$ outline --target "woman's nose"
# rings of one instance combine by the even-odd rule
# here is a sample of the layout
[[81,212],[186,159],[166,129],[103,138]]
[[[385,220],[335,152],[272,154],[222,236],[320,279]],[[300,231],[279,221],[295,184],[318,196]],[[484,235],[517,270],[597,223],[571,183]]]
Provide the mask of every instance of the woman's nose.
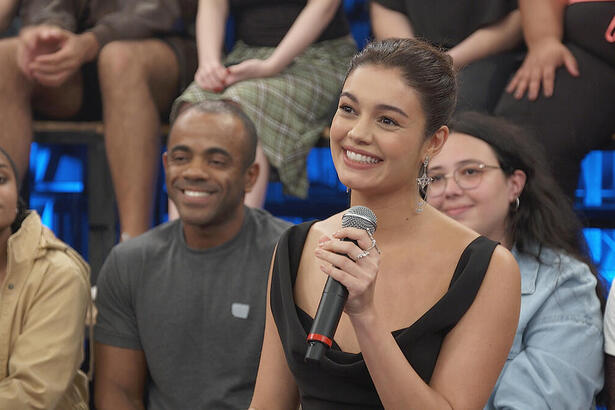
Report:
[[349,130],[348,135],[355,143],[360,144],[367,144],[371,142],[373,138],[372,129],[370,125],[365,121],[360,119],[355,122],[353,127]]
[[453,175],[450,175],[445,177],[445,182],[444,195],[448,197],[449,196],[462,195],[463,191],[459,186]]

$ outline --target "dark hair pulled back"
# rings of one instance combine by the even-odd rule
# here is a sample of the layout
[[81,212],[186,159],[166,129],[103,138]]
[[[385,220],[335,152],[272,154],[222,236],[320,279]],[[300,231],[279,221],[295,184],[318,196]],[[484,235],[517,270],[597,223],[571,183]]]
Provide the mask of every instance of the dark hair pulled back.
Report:
[[416,90],[426,119],[425,130],[425,137],[432,135],[443,125],[447,124],[454,110],[456,103],[457,89],[455,72],[452,63],[452,58],[426,42],[415,39],[387,39],[370,43],[352,59],[347,73],[346,78],[358,67],[366,65],[372,65],[398,69],[402,74],[408,86]]

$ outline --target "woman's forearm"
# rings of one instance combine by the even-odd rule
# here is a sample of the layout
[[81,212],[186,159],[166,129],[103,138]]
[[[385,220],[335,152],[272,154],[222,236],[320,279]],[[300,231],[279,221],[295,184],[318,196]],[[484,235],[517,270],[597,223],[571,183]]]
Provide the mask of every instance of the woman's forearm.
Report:
[[229,6],[227,0],[200,0],[199,3],[196,24],[196,31],[198,52],[199,64],[202,64],[207,61],[213,61],[220,62],[222,53],[223,42]]
[[528,48],[532,48],[535,44],[540,42],[546,38],[553,38],[561,41],[563,37],[563,16],[566,5],[566,2],[561,0],[519,0],[519,7],[521,11],[523,30],[523,34]]
[[376,40],[382,40],[388,38],[413,38],[414,36],[412,27],[408,18],[405,14],[391,9],[372,1],[370,4],[370,20],[372,24],[372,30]]
[[455,67],[459,68],[478,60],[498,53],[512,49],[520,43],[522,38],[521,17],[519,10],[515,10],[498,22],[489,26],[477,30],[457,45],[449,50],[449,54],[453,59]]
[[268,59],[277,72],[281,71],[292,62],[294,58],[300,54],[308,47],[315,42],[333,18],[340,4],[340,0],[309,0],[271,56]]
[[405,410],[414,409],[446,409],[451,407],[444,397],[424,382],[408,362],[391,334],[383,325],[383,321],[379,319],[374,310],[357,317],[350,317],[365,361],[372,379],[384,408]]

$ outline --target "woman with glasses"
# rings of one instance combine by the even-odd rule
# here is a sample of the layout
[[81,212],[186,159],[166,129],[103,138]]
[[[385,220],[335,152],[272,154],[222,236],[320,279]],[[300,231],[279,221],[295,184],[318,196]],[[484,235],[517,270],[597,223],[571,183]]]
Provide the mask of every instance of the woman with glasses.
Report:
[[[264,339],[259,370],[251,407],[258,409],[296,409],[300,402],[303,410],[328,409],[423,409],[480,408],[485,404],[507,357],[516,330],[520,300],[520,276],[514,258],[505,248],[459,224],[424,203],[418,191],[427,177],[425,163],[438,152],[448,135],[447,123],[455,106],[456,84],[451,59],[430,45],[417,40],[399,39],[372,43],[352,59],[330,130],[331,153],[340,181],[352,189],[351,205],[365,205],[377,215],[377,228],[372,237],[366,230],[342,227],[342,212],[322,221],[313,221],[291,227],[280,239],[272,265]],[[348,290],[348,297],[339,325],[322,360],[306,363],[307,338],[328,276],[340,281]]]
[[485,408],[530,409],[589,409],[603,384],[603,370],[601,301],[596,272],[588,258],[580,224],[567,199],[554,181],[540,148],[518,128],[501,119],[477,113],[464,113],[456,116],[450,124],[451,133],[441,152],[430,162],[428,174],[432,181],[427,190],[427,199],[430,204],[454,219],[510,249],[517,260],[521,271],[521,313],[514,343],[505,366]]

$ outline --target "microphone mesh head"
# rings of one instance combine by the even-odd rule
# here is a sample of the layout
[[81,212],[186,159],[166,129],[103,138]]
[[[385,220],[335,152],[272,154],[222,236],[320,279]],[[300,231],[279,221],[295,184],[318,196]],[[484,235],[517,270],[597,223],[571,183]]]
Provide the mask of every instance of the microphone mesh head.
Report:
[[352,227],[368,231],[373,234],[376,230],[377,224],[377,218],[372,210],[364,206],[353,206],[347,211],[343,214],[342,219],[342,227]]

